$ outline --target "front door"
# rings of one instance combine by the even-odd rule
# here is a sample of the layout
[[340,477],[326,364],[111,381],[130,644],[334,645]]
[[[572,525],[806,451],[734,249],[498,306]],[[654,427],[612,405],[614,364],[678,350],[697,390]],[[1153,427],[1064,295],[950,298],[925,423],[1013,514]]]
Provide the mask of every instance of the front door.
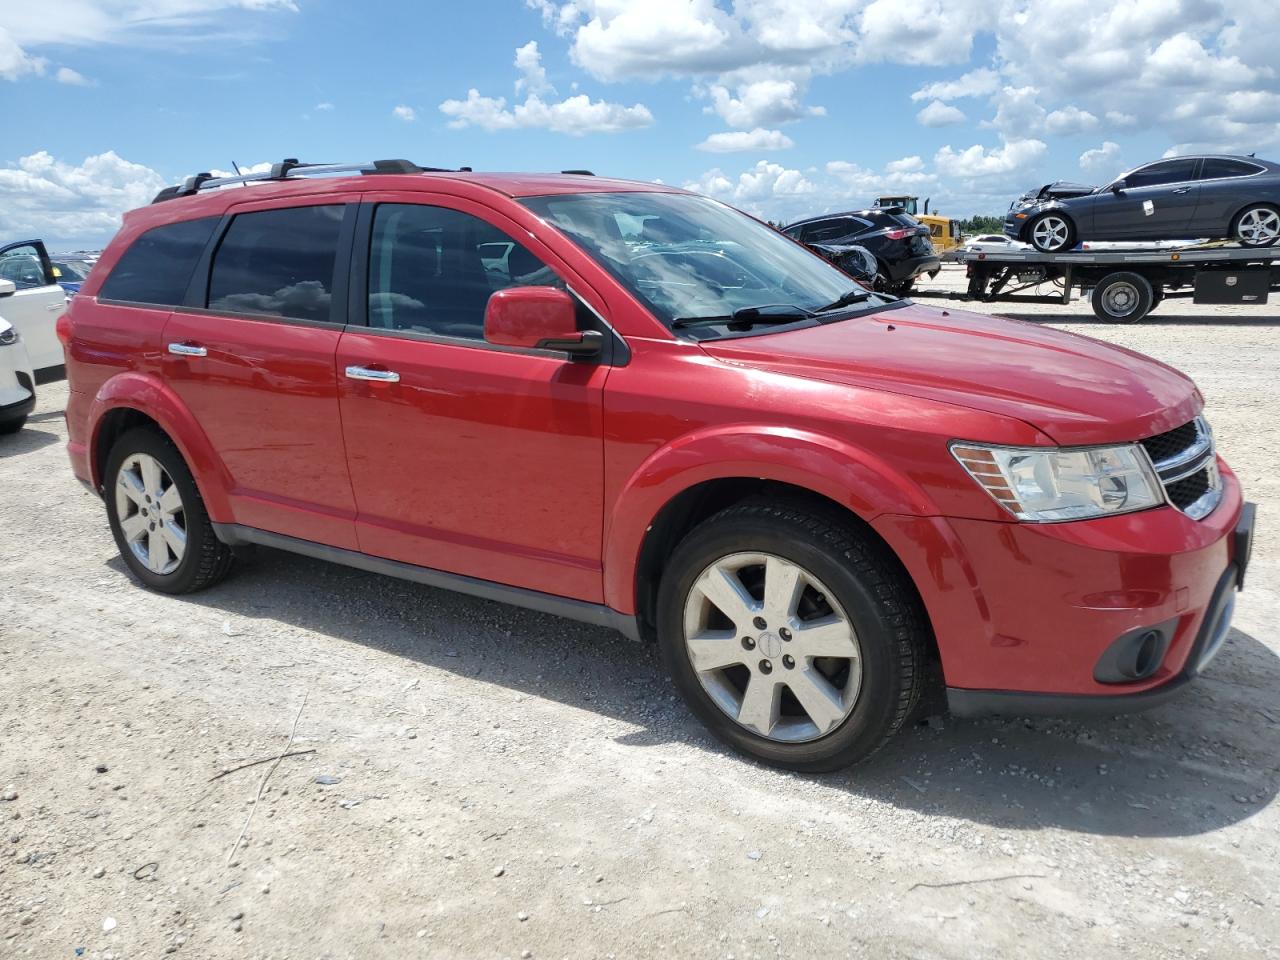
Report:
[[44,245],[40,240],[13,243],[0,248],[0,279],[11,280],[17,289],[14,294],[0,301],[0,315],[10,322],[23,339],[38,382],[61,377],[63,373],[64,357],[61,345],[56,336],[56,321],[66,309],[66,294],[58,283]]
[[330,196],[323,201],[286,208],[263,208],[262,203],[238,206],[211,256],[211,270],[200,277],[186,307],[174,311],[164,329],[164,377],[194,414],[230,475],[232,507],[236,523],[334,546],[355,550],[354,506],[342,442],[334,361],[345,315],[349,244],[357,207]]
[[[388,194],[385,202],[369,203],[356,250],[369,250],[367,269],[352,272],[368,325],[348,327],[337,354],[343,430],[358,511],[357,527],[361,551],[373,555],[591,602],[600,602],[603,474],[602,389],[610,368],[601,362],[577,362],[555,352],[492,347],[483,340],[483,317],[490,293],[512,285],[564,285],[568,272],[546,248],[487,207],[454,198],[440,198],[437,205]],[[583,325],[598,322],[583,308]]]
[[1093,223],[1089,237],[1100,240],[1147,240],[1184,238],[1188,235],[1198,199],[1200,186],[1195,177],[1198,160],[1191,158],[1177,158],[1151,164],[1127,175],[1124,188],[1118,193],[1107,189],[1086,199],[1092,201]]

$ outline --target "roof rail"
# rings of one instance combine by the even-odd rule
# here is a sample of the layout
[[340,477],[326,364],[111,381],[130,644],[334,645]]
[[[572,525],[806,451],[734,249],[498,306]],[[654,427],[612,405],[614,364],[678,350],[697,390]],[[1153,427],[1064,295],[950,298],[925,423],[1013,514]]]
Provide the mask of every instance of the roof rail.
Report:
[[166,187],[157,194],[151,203],[157,203],[185,196],[193,195],[203,190],[235,185],[312,176],[323,176],[356,173],[363,175],[398,174],[411,174],[427,172],[454,172],[444,168],[422,167],[405,159],[391,159],[352,163],[303,163],[295,158],[287,158],[271,165],[270,171],[229,177],[215,177],[207,171],[187,178],[179,185]]
[[561,173],[567,175],[595,176],[592,171],[584,169],[569,169],[567,170],[562,170]]

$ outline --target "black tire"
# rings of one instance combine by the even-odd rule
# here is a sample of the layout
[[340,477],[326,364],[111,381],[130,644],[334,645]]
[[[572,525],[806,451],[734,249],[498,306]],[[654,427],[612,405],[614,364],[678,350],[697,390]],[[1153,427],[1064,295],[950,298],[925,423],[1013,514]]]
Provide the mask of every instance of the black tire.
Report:
[[[1077,240],[1077,230],[1072,220],[1066,213],[1059,211],[1049,211],[1031,220],[1025,229],[1025,236],[1034,248],[1042,252],[1053,253],[1065,251],[1074,246]],[[1065,233],[1058,233],[1052,238],[1037,237],[1037,229],[1051,220],[1059,220],[1065,227]]]
[[[684,700],[716,737],[735,749],[776,766],[807,772],[832,771],[863,760],[875,753],[902,727],[919,701],[925,681],[925,655],[929,634],[927,619],[912,584],[898,561],[883,544],[834,511],[783,501],[754,498],[723,510],[696,527],[676,548],[666,566],[658,597],[658,638],[662,658]],[[718,560],[740,552],[762,552],[778,556],[815,574],[840,604],[856,634],[862,668],[861,685],[848,715],[825,736],[790,744],[762,736],[739,724],[720,708],[704,688],[690,660],[684,633],[684,605],[700,573]]]
[[1274,235],[1263,239],[1247,238],[1241,236],[1241,225],[1247,217],[1257,214],[1264,215],[1270,215],[1280,219],[1280,209],[1273,205],[1264,203],[1255,203],[1242,210],[1233,220],[1230,229],[1230,238],[1243,246],[1257,248],[1272,246],[1280,239],[1280,235]]
[[[224,579],[232,567],[233,551],[216,537],[195,481],[180,452],[168,437],[153,428],[137,428],[127,432],[115,442],[107,458],[104,471],[105,498],[110,527],[123,559],[135,577],[150,589],[169,594],[184,594],[207,588]],[[136,454],[145,454],[157,460],[171,478],[181,497],[186,534],[186,549],[177,567],[168,573],[160,574],[148,569],[130,548],[118,514],[116,480],[125,461]]]
[[899,283],[890,288],[890,291],[893,295],[901,297],[909,297],[913,290],[915,281],[914,278]]
[[1106,275],[1095,287],[1091,299],[1091,304],[1096,317],[1100,320],[1111,323],[1131,323],[1139,321],[1153,309],[1156,301],[1151,283],[1142,274],[1126,271],[1120,271]]
[[11,435],[20,432],[27,422],[28,416],[24,415],[18,418],[0,422],[0,435]]

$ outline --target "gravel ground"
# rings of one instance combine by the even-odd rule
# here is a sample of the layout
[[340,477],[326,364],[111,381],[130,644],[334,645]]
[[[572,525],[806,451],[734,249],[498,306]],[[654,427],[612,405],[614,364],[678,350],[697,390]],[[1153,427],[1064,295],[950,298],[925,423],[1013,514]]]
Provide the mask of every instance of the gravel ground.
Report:
[[[116,554],[101,505],[74,482],[64,459],[64,384],[42,388],[37,414],[24,432],[0,443],[0,867],[0,956],[263,958],[738,957],[1280,957],[1280,651],[1277,592],[1279,312],[1166,304],[1146,324],[1117,328],[1094,323],[1086,305],[975,305],[1136,347],[1190,372],[1202,386],[1221,447],[1260,506],[1260,539],[1231,640],[1209,674],[1182,698],[1143,716],[1090,722],[927,719],[863,767],[821,778],[776,772],[724,752],[677,703],[652,651],[593,628],[265,550],[218,588],[180,600],[146,592],[130,580]],[[952,310],[964,305],[934,298],[964,283],[950,267],[919,298]],[[281,752],[296,721],[293,745],[254,804],[268,764],[217,774]]]

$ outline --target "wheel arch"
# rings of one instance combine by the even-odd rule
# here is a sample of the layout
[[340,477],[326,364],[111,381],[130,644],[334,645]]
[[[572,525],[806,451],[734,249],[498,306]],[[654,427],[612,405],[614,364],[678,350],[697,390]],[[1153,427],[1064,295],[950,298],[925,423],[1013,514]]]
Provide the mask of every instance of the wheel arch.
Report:
[[652,456],[623,489],[611,514],[604,545],[605,600],[611,608],[636,615],[642,637],[652,639],[657,588],[665,561],[683,537],[698,523],[722,509],[753,495],[767,495],[802,503],[828,514],[835,513],[880,543],[896,558],[897,554],[873,529],[870,522],[881,514],[936,515],[936,506],[912,480],[870,455],[831,438],[810,436],[798,431],[766,431],[760,433],[706,436],[674,444]]
[[91,481],[94,489],[101,491],[105,483],[103,472],[111,447],[127,431],[136,427],[151,427],[162,433],[175,444],[191,471],[211,519],[217,522],[232,520],[228,497],[232,485],[230,475],[198,422],[174,391],[157,378],[134,371],[117,375],[105,383],[93,400],[89,416],[91,426],[88,446]]

